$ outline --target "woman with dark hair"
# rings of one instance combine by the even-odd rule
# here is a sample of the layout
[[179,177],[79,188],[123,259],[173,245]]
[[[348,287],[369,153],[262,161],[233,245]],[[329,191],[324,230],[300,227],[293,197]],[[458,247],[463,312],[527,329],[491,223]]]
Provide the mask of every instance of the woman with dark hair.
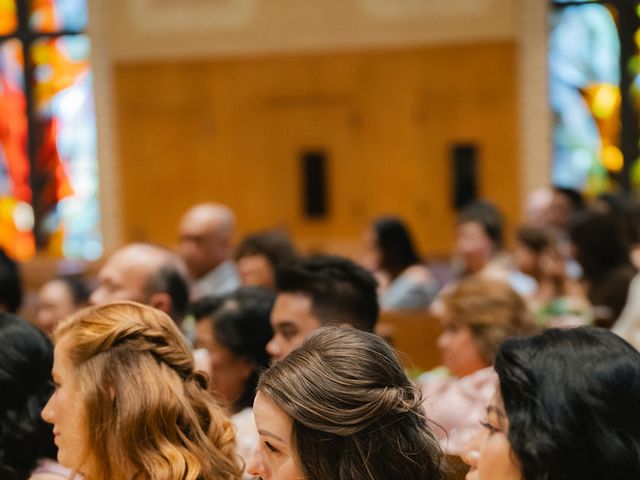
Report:
[[80,276],[61,276],[46,282],[40,289],[38,293],[38,303],[36,315],[34,323],[38,328],[46,334],[50,335],[57,324],[66,317],[85,307],[88,303],[90,291],[85,281]]
[[640,369],[640,353],[610,331],[590,327],[566,330],[553,329],[533,337],[507,340],[502,346],[494,363],[499,379],[499,387],[487,410],[485,429],[467,445],[463,458],[471,467],[467,480],[547,480],[552,479],[575,480],[635,480],[640,478]]
[[265,480],[386,480],[390,479],[445,480],[442,454],[422,409],[421,392],[407,377],[393,349],[382,339],[370,333],[338,327],[325,327],[314,332],[302,346],[275,364],[263,374],[259,382],[254,407],[260,442],[248,465],[248,472]]
[[251,286],[275,289],[275,273],[278,267],[289,265],[295,262],[297,255],[296,250],[288,235],[284,232],[279,230],[269,230],[250,234],[243,239],[234,252],[234,256],[241,284],[245,286]]
[[436,296],[439,288],[439,284],[432,272],[420,258],[416,250],[408,228],[401,218],[389,216],[379,218],[374,222],[370,231],[367,235],[369,246],[369,257],[367,261],[370,267],[377,276],[381,286],[380,303],[382,309],[389,310],[421,310],[426,308]]
[[584,210],[575,214],[571,219],[569,227],[569,234],[575,253],[575,257],[582,268],[584,281],[587,289],[587,296],[592,305],[592,312],[595,324],[609,329],[619,317],[626,303],[630,284],[636,272],[630,260],[629,248],[621,236],[615,221],[611,215],[591,210]]
[[209,352],[208,369],[210,376],[210,390],[226,408],[236,428],[236,438],[239,456],[246,461],[257,444],[258,438],[253,418],[252,408],[260,370],[268,367],[269,359],[266,346],[273,334],[270,322],[270,313],[275,297],[273,292],[261,288],[251,287],[241,287],[233,293],[219,299],[209,301],[201,300],[199,305],[209,304],[210,310],[201,311],[196,328],[196,347],[205,349]]
[[53,348],[48,339],[33,326],[19,318],[8,314],[0,314],[0,393],[0,473],[0,478],[4,480],[49,480],[69,478],[67,471],[53,462],[56,454],[52,429],[41,419],[41,411],[52,391],[51,378],[51,370],[53,362]]
[[513,254],[514,263],[520,272],[533,278],[536,283],[536,290],[526,297],[530,307],[535,314],[537,322],[541,325],[547,327],[566,327],[586,325],[591,323],[591,306],[581,285],[568,275],[565,260],[561,254],[557,237],[552,230],[546,228],[530,226],[520,226],[516,232],[516,242]]

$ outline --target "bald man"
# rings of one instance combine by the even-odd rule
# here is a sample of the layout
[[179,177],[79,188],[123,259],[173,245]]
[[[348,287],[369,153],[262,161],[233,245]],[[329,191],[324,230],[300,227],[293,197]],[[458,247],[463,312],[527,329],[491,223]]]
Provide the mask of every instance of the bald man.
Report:
[[96,305],[121,300],[129,300],[145,304],[161,310],[170,315],[175,322],[180,326],[185,315],[189,297],[188,282],[186,268],[180,258],[172,252],[156,245],[135,243],[123,247],[112,254],[100,270],[98,275],[99,287],[91,294],[90,303]]
[[204,203],[193,206],[183,215],[179,227],[179,252],[187,267],[193,281],[191,297],[195,300],[207,295],[223,295],[236,289],[240,284],[238,274],[232,259],[233,247],[232,242],[235,225],[235,217],[232,211],[224,205],[212,203]]

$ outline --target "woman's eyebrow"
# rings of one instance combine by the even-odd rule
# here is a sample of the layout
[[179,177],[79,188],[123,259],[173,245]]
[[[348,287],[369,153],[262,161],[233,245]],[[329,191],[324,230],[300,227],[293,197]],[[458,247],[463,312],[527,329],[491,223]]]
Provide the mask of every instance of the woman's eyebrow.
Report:
[[499,417],[499,418],[503,419],[507,418],[506,414],[502,408],[498,406],[494,405],[490,405],[486,408],[487,414],[492,413],[493,413]]
[[276,439],[282,442],[284,442],[285,441],[278,436],[273,433],[266,430],[258,429],[258,433],[263,436],[271,437]]

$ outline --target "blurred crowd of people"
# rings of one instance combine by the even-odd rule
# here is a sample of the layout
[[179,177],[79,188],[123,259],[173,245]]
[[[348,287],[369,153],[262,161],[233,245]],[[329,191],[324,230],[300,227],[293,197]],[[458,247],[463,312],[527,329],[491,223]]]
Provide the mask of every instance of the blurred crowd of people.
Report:
[[[17,317],[23,297],[19,266],[4,254],[0,255],[0,387],[8,399],[0,399],[0,478],[52,480],[82,475],[89,479],[172,478],[354,479],[359,478],[446,478],[448,465],[443,454],[461,455],[471,468],[468,479],[635,478],[640,474],[640,417],[635,406],[640,398],[640,341],[640,206],[629,198],[610,194],[587,201],[578,191],[548,187],[529,196],[525,220],[509,243],[501,210],[487,200],[471,203],[458,213],[450,266],[427,261],[419,252],[406,221],[396,216],[377,217],[363,235],[363,255],[356,260],[329,254],[302,255],[285,231],[257,231],[235,243],[236,217],[228,206],[213,203],[197,204],[185,212],[177,228],[177,250],[149,243],[126,244],[105,258],[96,278],[61,276],[48,280],[37,292],[37,312],[28,322]],[[375,334],[378,320],[389,312],[423,312],[425,322],[439,322],[442,366],[409,379],[392,348]],[[621,444],[601,452],[604,439]]]

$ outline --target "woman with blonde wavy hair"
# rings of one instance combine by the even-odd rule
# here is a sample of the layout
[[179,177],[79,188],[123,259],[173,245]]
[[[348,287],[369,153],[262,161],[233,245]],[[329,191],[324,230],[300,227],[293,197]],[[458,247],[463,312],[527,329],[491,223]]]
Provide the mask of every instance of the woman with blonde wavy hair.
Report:
[[207,378],[194,370],[193,357],[186,342],[172,320],[165,314],[155,309],[132,302],[119,302],[84,309],[58,326],[54,333],[55,344],[53,374],[56,390],[42,412],[43,419],[53,424],[59,462],[84,475],[86,480],[223,480],[240,479],[242,470],[235,454],[233,428],[221,409],[206,391]]
[[266,480],[385,480],[392,479],[445,480],[444,463],[440,448],[422,408],[421,392],[407,377],[393,349],[382,339],[370,333],[348,328],[326,327],[315,331],[301,347],[273,365],[260,379],[254,404],[255,419],[261,439],[247,466],[248,473]]

